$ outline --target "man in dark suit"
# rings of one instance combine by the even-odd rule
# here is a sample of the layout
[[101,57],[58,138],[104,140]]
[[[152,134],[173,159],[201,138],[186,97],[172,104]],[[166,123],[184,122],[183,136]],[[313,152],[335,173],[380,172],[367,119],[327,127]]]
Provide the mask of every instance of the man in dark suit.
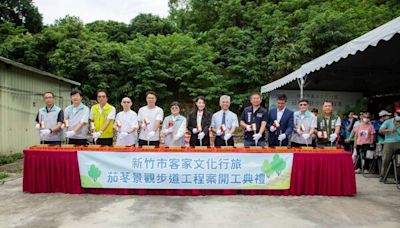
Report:
[[278,94],[276,104],[278,108],[271,109],[268,113],[267,127],[269,130],[269,136],[268,138],[269,146],[287,146],[289,141],[290,136],[294,127],[293,118],[293,111],[289,110],[286,106],[287,102],[287,98],[285,94]]

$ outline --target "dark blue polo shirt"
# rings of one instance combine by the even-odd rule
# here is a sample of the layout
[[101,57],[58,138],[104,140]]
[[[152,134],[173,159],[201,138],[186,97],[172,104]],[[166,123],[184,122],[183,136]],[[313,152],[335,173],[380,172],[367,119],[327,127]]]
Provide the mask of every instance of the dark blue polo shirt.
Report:
[[[254,107],[250,106],[244,109],[241,116],[241,120],[245,122],[246,124],[250,125],[254,123],[256,124],[256,129],[257,129],[256,133],[258,133],[260,129],[262,121],[268,122],[267,121],[268,117],[267,113],[268,114],[267,110],[261,107],[260,107],[254,112],[253,113],[253,108]],[[249,132],[245,131],[244,134],[244,139],[247,140],[253,140],[252,135],[253,137],[254,132],[253,131]],[[261,140],[265,140],[265,131],[263,132]]]

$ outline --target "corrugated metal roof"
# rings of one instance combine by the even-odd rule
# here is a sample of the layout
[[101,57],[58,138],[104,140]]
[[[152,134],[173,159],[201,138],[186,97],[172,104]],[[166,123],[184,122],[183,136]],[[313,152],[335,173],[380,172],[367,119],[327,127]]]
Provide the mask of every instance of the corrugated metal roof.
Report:
[[351,55],[355,55],[359,51],[363,51],[370,46],[376,46],[378,42],[383,40],[386,41],[390,40],[395,34],[400,33],[400,16],[383,25],[374,29],[367,33],[357,38],[352,40],[345,44],[315,59],[307,63],[303,64],[300,68],[293,72],[275,81],[261,87],[261,92],[266,93],[281,87],[295,80],[303,77],[310,73],[317,71],[327,66],[346,58]]
[[18,68],[22,69],[38,74],[58,80],[63,81],[70,84],[78,86],[82,85],[81,84],[81,83],[52,74],[48,72],[43,71],[33,67],[14,61],[4,57],[0,56],[0,61]]

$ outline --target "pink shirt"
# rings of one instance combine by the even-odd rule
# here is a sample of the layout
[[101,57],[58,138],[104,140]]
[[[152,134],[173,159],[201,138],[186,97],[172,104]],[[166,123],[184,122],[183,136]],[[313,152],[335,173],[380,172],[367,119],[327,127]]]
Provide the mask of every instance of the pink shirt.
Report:
[[371,144],[371,138],[374,133],[375,135],[375,130],[372,124],[364,125],[365,124],[360,124],[354,128],[354,132],[357,137],[356,145]]

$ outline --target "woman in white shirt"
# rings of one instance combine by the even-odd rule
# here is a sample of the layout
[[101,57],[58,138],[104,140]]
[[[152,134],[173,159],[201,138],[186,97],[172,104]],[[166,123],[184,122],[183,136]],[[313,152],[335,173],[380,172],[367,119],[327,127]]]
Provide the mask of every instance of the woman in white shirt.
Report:
[[119,146],[129,146],[136,145],[137,143],[138,118],[137,113],[131,110],[132,102],[130,98],[128,97],[124,97],[121,102],[121,106],[123,107],[123,111],[119,112],[116,117],[116,121],[114,123],[114,128],[116,129],[117,133],[117,140],[116,145]]
[[186,123],[186,119],[184,116],[180,115],[180,107],[181,107],[179,103],[175,101],[171,103],[171,115],[168,116],[164,119],[162,127],[162,133],[164,137],[164,144],[167,146],[185,146],[185,141]]

